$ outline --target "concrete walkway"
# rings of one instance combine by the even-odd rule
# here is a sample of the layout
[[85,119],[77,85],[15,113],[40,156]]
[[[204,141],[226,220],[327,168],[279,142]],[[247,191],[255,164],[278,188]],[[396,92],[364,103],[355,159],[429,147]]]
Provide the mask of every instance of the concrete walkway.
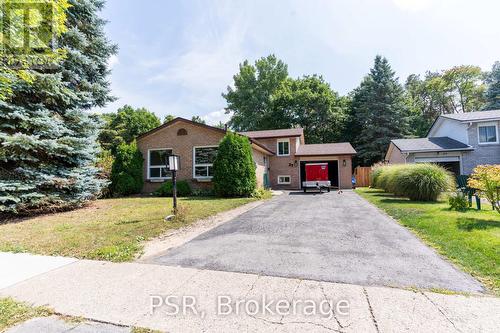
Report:
[[466,292],[479,292],[484,289],[480,283],[439,256],[435,251],[424,244],[405,228],[351,190],[339,195],[335,192],[319,194],[296,192],[288,192],[261,205],[237,217],[150,261],[158,264],[216,270],[259,274],[263,275],[377,286],[430,288],[435,288]]
[[[135,263],[115,263],[79,260],[16,283],[0,290],[0,297],[10,297],[35,305],[45,305],[54,309],[57,313],[128,326],[146,327],[170,332],[325,332],[330,331],[355,332],[498,332],[500,328],[500,299],[482,295],[467,296],[459,295],[448,295],[383,287],[367,287],[344,284],[226,272]],[[177,296],[168,300],[172,303],[181,304],[182,296],[186,296],[184,304],[190,305],[195,301],[196,314],[187,307],[186,313],[175,313],[174,308],[161,303],[162,297]],[[5,268],[6,263],[16,263],[17,254],[4,254],[0,259],[0,267]],[[262,304],[262,297],[266,297],[263,303],[273,301],[268,312]],[[276,302],[288,302],[279,312]],[[312,313],[309,300],[318,306]],[[33,256],[33,260],[37,259],[51,261],[46,257]],[[232,301],[231,306],[225,305],[228,300]],[[223,303],[222,311],[216,310]]]

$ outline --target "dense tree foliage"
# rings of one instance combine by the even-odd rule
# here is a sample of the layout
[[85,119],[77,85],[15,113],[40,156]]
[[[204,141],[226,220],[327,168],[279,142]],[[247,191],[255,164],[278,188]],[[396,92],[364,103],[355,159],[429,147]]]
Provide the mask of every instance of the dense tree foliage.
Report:
[[204,120],[199,116],[193,116],[191,120],[194,122],[204,124],[206,124],[205,120]]
[[108,113],[101,116],[105,123],[105,125],[99,136],[99,141],[104,149],[108,149],[114,152],[119,145],[123,143],[129,144],[138,136],[161,125],[160,119],[153,113],[144,108],[139,108],[135,109],[128,105],[126,105],[118,109],[116,113]]
[[234,133],[228,132],[220,142],[217,155],[213,165],[214,173],[213,181],[214,185],[214,189],[217,194],[224,197],[250,196],[256,187],[256,177],[255,166],[252,155],[252,149],[248,138]]
[[113,196],[122,195],[127,195],[139,193],[142,191],[143,183],[143,157],[134,140],[131,144],[122,143],[116,148],[114,160],[111,171],[111,192]]
[[58,39],[58,44],[65,52],[64,61],[50,67],[42,67],[31,71],[33,78],[31,83],[20,81],[13,86],[11,97],[0,103],[0,211],[18,213],[39,211],[76,206],[87,200],[94,198],[99,194],[105,182],[99,178],[99,171],[95,166],[99,148],[96,140],[98,133],[99,122],[97,117],[90,115],[87,111],[94,107],[101,107],[114,99],[110,94],[107,63],[110,56],[116,53],[117,48],[108,41],[104,33],[105,21],[97,15],[104,5],[104,1],[96,0],[77,1],[71,0],[66,22],[67,30]]
[[232,116],[229,123],[232,128],[238,131],[265,129],[270,129],[273,125],[269,125],[269,116],[272,106],[273,96],[282,84],[288,77],[287,65],[273,55],[256,60],[255,65],[250,64],[247,60],[240,64],[239,71],[234,77],[234,88],[229,86],[226,93],[221,94],[227,101],[226,112],[232,112]]
[[[38,0],[25,0],[21,1],[11,0],[3,0],[1,4],[0,23],[0,29],[2,48],[0,55],[0,100],[4,101],[13,95],[13,88],[17,82],[24,83],[32,83],[36,78],[37,73],[34,68],[57,66],[65,56],[65,50],[62,46],[50,43],[54,37],[60,37],[62,33],[67,31],[66,20],[69,0],[46,0],[42,2]],[[29,40],[33,45],[35,41],[39,41],[37,47],[43,48],[43,52],[27,47],[18,48]],[[50,24],[38,24],[48,17],[50,18]],[[29,11],[29,15],[25,14]]]
[[398,81],[393,70],[386,59],[380,56],[376,56],[374,66],[363,80],[359,87],[355,89],[352,100],[351,111],[351,115],[358,134],[354,142],[360,162],[365,165],[370,165],[383,159],[388,146],[391,139],[401,138],[408,133],[408,125],[407,120],[408,110],[405,99],[403,88]]
[[347,99],[339,97],[339,95],[331,89],[329,84],[320,76],[313,75],[295,79],[288,79],[284,81],[273,97],[273,104],[268,123],[271,128],[279,128],[302,127],[304,131],[308,143],[321,143],[334,142],[342,139],[343,132],[347,109]]
[[175,119],[176,117],[174,115],[168,114],[164,117],[163,123],[166,123]]
[[233,113],[229,123],[232,128],[238,130],[257,130],[302,127],[309,143],[331,142],[341,139],[345,121],[348,99],[340,97],[321,76],[314,75],[293,79],[288,76],[287,66],[273,55],[259,59],[252,65],[247,61],[240,65],[240,72],[234,76],[234,88],[228,87],[227,93],[223,95],[228,104],[226,110]]
[[485,81],[487,85],[487,89],[485,95],[486,103],[484,107],[485,110],[500,109],[500,63],[498,60],[493,66],[491,72],[487,73]]

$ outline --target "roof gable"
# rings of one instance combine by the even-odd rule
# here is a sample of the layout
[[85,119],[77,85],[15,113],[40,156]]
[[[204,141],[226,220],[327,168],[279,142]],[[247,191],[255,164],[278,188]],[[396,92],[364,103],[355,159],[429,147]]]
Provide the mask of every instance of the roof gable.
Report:
[[155,133],[159,131],[175,124],[179,122],[183,122],[192,125],[211,130],[219,132],[225,134],[227,131],[223,129],[200,123],[189,120],[181,117],[178,117],[174,119],[155,128],[138,136],[137,140],[141,139]]

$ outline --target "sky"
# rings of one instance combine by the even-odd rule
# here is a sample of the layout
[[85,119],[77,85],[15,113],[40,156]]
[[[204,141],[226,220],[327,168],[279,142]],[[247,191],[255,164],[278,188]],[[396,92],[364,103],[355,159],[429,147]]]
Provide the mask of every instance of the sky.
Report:
[[210,124],[227,121],[229,116],[223,111],[226,104],[221,95],[232,82],[240,63],[247,59],[252,62],[261,57],[274,54],[286,63],[291,77],[315,74],[322,75],[335,91],[343,95],[355,88],[370,69],[377,54],[387,57],[402,83],[410,73],[423,74],[428,70],[436,71],[464,64],[478,65],[484,70],[489,70],[494,62],[500,59],[500,27],[498,20],[500,1],[496,0],[285,0],[243,0],[221,1],[195,0],[108,0],[102,16],[109,21],[106,30],[108,38],[119,46],[119,53],[110,59],[112,92],[119,99],[98,112],[113,112],[126,103],[134,107],[145,107],[163,119],[166,114],[188,118],[200,116]]

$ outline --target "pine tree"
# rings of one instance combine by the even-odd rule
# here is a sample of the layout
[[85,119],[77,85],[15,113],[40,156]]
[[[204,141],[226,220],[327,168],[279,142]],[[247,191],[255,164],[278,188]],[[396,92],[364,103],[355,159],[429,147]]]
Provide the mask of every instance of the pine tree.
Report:
[[96,140],[100,123],[96,116],[89,114],[91,108],[104,105],[113,100],[107,79],[109,72],[107,65],[108,58],[116,53],[117,47],[107,40],[103,29],[106,22],[97,15],[104,5],[103,0],[71,0],[66,23],[69,29],[58,39],[58,43],[66,52],[66,58],[55,67],[34,70],[34,80],[31,84],[23,82],[14,85],[11,98],[0,104],[0,212],[15,213],[31,213],[39,211],[56,210],[77,206],[98,195],[105,183],[97,177],[99,171],[95,166],[99,148]]
[[488,87],[485,94],[486,102],[486,106],[482,109],[488,110],[500,109],[500,63],[498,60],[493,66],[491,72],[487,74],[486,81]]
[[356,120],[351,123],[359,128],[359,132],[355,140],[356,148],[360,162],[365,165],[371,165],[383,159],[389,143],[391,139],[402,138],[407,132],[407,107],[405,103],[404,91],[385,57],[377,56],[373,67],[357,89],[355,89],[352,102],[352,117]]

